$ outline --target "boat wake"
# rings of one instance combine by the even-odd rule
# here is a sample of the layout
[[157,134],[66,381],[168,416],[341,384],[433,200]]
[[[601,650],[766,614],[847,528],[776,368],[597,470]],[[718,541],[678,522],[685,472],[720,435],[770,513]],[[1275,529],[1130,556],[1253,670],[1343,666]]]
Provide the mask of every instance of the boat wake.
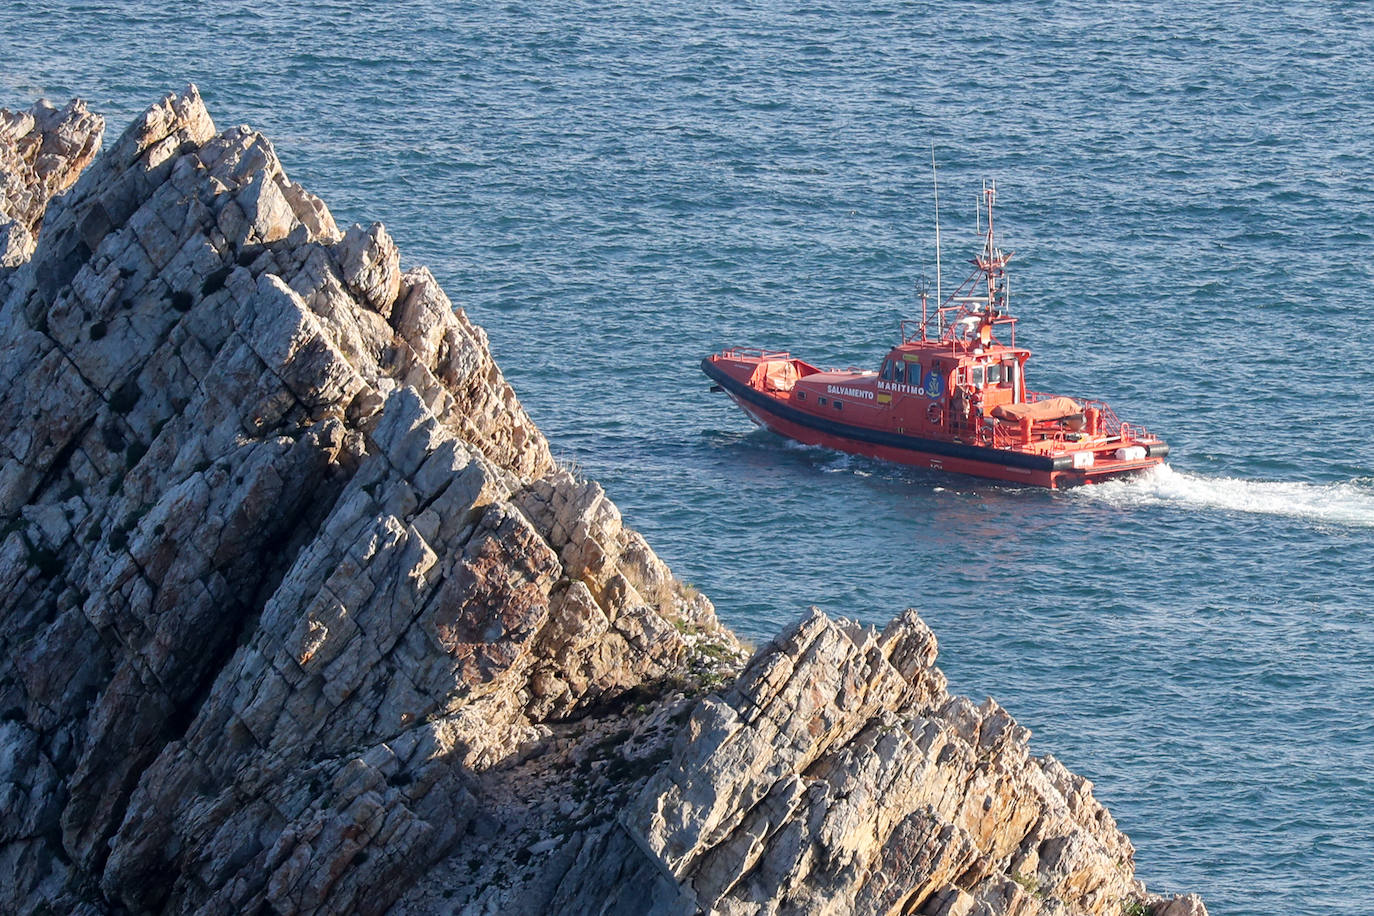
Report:
[[1076,497],[1100,501],[1122,507],[1169,506],[1288,517],[1324,524],[1359,528],[1374,527],[1374,486],[1367,480],[1320,485],[1296,482],[1244,480],[1237,478],[1211,478],[1177,471],[1165,465],[1131,479],[1113,481],[1069,491]]

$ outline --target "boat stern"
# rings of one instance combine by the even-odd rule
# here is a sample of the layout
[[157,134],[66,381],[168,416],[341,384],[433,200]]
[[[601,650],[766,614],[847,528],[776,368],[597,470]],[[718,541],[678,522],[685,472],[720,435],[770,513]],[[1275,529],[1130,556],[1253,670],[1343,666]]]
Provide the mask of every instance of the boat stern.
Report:
[[1080,447],[1055,456],[1052,486],[1058,488],[1099,483],[1118,478],[1136,475],[1163,464],[1169,452],[1169,446],[1162,440],[1152,437],[1125,439],[1117,436],[1116,441],[1104,443],[1084,443]]

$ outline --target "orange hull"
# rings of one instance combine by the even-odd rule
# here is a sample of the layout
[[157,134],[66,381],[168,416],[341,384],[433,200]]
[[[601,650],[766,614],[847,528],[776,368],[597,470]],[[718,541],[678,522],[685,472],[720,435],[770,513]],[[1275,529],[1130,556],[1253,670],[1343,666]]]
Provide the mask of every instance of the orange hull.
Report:
[[[948,425],[921,424],[920,411],[909,423],[890,400],[881,405],[877,373],[824,373],[786,354],[768,354],[757,351],[729,350],[702,360],[702,371],[756,423],[795,441],[907,465],[1050,489],[1087,484],[1140,472],[1161,464],[1169,451],[1165,442],[1147,435],[1084,435],[1074,440],[1039,432],[1031,443],[1011,442],[1011,434],[987,434],[970,426],[951,432]],[[762,363],[790,361],[798,371],[792,386],[770,389],[768,371],[759,372]],[[848,415],[831,407],[838,398]]]

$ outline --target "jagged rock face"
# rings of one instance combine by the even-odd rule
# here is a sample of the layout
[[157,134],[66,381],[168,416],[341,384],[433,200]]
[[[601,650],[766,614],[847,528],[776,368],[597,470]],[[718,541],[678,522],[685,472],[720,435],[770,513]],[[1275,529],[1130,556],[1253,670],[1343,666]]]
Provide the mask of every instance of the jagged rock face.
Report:
[[[815,612],[760,652],[730,689],[699,704],[674,746],[673,758],[641,790],[581,867],[570,872],[559,891],[556,908],[573,911],[649,912],[635,901],[654,901],[653,913],[920,913],[942,916],[977,914],[1121,913],[1126,903],[1147,900],[1144,888],[1133,880],[1132,846],[1091,794],[1091,785],[1049,757],[1032,759],[1027,748],[1028,733],[991,699],[980,706],[946,693],[944,676],[934,667],[935,637],[910,610],[880,634]],[[608,873],[621,876],[610,888],[601,879]]]
[[561,472],[489,355],[485,339],[422,269],[402,271],[396,248],[381,225],[339,231],[324,204],[287,179],[268,141],[245,127],[218,133],[194,88],[157,104],[47,210],[34,257],[1,277],[4,403],[0,403],[0,509],[6,521],[0,558],[5,811],[0,843],[1,909],[119,907],[135,910],[380,911],[482,813],[474,780],[547,734],[544,724],[679,668],[688,648],[674,621],[715,628],[709,603],[684,591],[594,484]]
[[104,126],[103,119],[89,112],[83,102],[77,100],[60,110],[42,100],[27,111],[0,110],[0,268],[17,266],[30,258],[46,206],[52,197],[70,187],[98,152]]
[[1200,916],[1201,901],[1148,899],[1132,877],[1131,847],[1081,779],[1027,751],[1027,735],[1001,708],[947,695],[932,633],[909,611],[881,634],[815,613],[759,651],[736,679],[744,654],[703,597],[679,583],[596,485],[561,470],[489,356],[485,338],[422,268],[407,270],[382,226],[338,228],[322,202],[287,179],[268,140],[244,127],[218,133],[193,87],[152,107],[62,195],[48,199],[98,144],[99,122],[74,103],[63,117],[0,118],[14,136],[62,136],[49,160],[46,138],[3,161],[7,199],[27,201],[11,223],[41,232],[0,275],[0,641],[0,912],[111,912],[462,912],[1108,914],[1147,898],[1160,916]]

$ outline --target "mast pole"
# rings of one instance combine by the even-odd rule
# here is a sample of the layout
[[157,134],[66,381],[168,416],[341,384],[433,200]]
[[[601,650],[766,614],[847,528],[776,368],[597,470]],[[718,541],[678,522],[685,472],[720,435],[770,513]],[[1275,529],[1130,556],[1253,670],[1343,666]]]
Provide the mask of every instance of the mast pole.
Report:
[[[932,178],[934,195],[935,231],[937,282],[937,309],[943,305],[941,278],[940,235],[938,200],[938,181],[933,142],[931,148]],[[923,306],[923,322],[922,326],[923,340],[925,335],[925,322],[926,318],[924,304]]]
[[986,257],[988,265],[987,277],[988,283],[988,297],[987,310],[990,316],[992,311],[995,296],[994,237],[993,212],[996,190],[995,180],[989,185],[985,185],[984,193],[988,212],[988,221],[986,247]]

